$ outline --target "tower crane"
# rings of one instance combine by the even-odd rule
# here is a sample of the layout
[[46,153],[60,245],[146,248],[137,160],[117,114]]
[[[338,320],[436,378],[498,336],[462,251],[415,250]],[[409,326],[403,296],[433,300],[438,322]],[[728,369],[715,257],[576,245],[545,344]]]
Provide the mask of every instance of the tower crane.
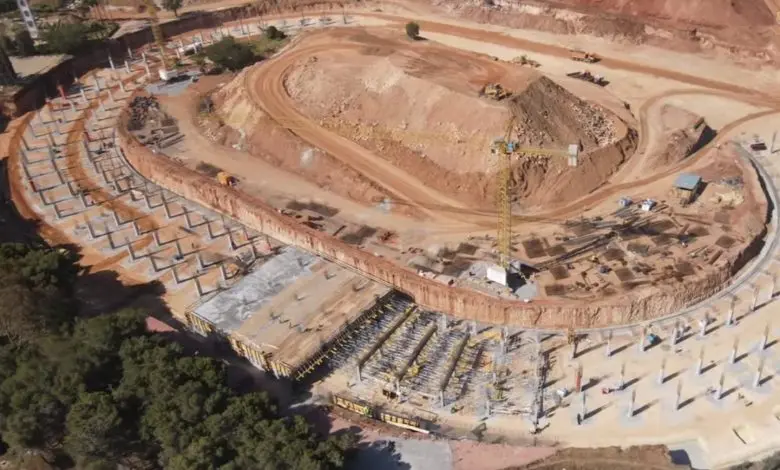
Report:
[[144,0],[144,3],[149,12],[149,19],[155,42],[159,49],[161,61],[162,64],[159,73],[160,79],[166,81],[170,80],[176,76],[176,75],[166,54],[165,47],[165,39],[159,21],[157,14],[159,9],[153,0]]
[[505,280],[502,284],[506,284],[506,275],[511,259],[511,203],[509,194],[511,177],[511,155],[515,153],[551,156],[566,156],[568,160],[568,165],[576,167],[578,163],[579,145],[575,144],[569,145],[568,150],[560,150],[524,147],[517,147],[511,138],[516,118],[513,113],[506,125],[504,136],[494,141],[492,151],[499,154],[500,161],[499,166],[497,192],[497,211],[499,218],[498,223],[497,246],[499,254],[499,266],[504,272],[497,272],[489,276],[492,280],[500,282],[499,275]]

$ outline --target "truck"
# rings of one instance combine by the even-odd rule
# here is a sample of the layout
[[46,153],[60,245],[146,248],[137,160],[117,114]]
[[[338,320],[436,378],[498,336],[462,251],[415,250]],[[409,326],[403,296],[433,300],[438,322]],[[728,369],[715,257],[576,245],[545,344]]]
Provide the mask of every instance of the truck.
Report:
[[599,86],[605,86],[609,83],[604,77],[599,75],[595,75],[590,72],[586,70],[587,71],[581,71],[569,73],[568,72],[567,76],[589,82]]
[[601,59],[597,55],[587,52],[580,50],[571,50],[570,52],[572,60],[581,62],[592,63],[596,63]]

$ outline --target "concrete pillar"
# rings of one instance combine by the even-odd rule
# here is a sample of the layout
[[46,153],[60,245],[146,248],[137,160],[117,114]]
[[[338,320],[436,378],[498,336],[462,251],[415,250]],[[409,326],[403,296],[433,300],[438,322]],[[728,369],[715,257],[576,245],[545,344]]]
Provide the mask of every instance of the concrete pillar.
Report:
[[219,264],[220,274],[222,282],[226,284],[228,280],[228,276],[226,266],[225,268],[225,263],[221,263]]
[[129,63],[126,59],[125,64],[125,68],[127,73],[130,74],[131,72],[131,68]]
[[88,100],[85,91],[83,87],[80,87],[80,90],[79,90],[83,103],[88,104],[89,101]]
[[162,204],[164,208],[167,219],[169,219],[169,220],[173,218],[171,214],[170,209],[164,197],[162,197],[163,204],[162,202]]
[[99,79],[96,73],[93,76],[95,87],[98,93],[102,90],[99,81]]
[[203,297],[204,293],[204,292],[200,283],[199,280],[198,276],[193,277],[193,278],[197,292],[199,297]]
[[725,371],[722,371],[719,379],[718,386],[718,387],[716,391],[716,399],[719,400],[722,398],[725,378]]
[[114,64],[112,56],[109,53],[108,58],[108,59],[111,70],[115,70],[115,64]]
[[444,392],[445,391],[441,390],[439,392],[439,402],[441,407],[444,408],[445,406]]
[[661,385],[664,383],[665,379],[665,365],[666,359],[662,358],[659,370],[658,379],[658,384]]
[[196,252],[196,259],[199,271],[200,270],[205,270],[205,265],[200,254],[200,252]]
[[756,372],[753,383],[753,388],[757,388],[761,385],[762,372],[764,364],[764,360],[762,357],[757,367]]
[[189,209],[185,206],[184,205],[183,210],[185,221],[187,228],[192,229],[192,222],[190,218],[190,213]]
[[772,274],[771,291],[770,289],[769,296],[769,300],[771,301],[774,297],[776,289],[776,284],[777,276],[776,274]]
[[708,318],[705,314],[704,318],[699,321],[700,328],[700,332],[699,336],[702,338],[706,337],[708,322]]
[[750,311],[752,312],[756,310],[758,297],[760,290],[759,286],[754,286],[753,292],[753,296]]
[[91,240],[94,240],[98,238],[98,237],[89,219],[86,220],[86,225],[88,229],[89,235]]
[[763,335],[760,344],[759,352],[765,350],[767,346],[770,329],[770,325],[768,324],[767,324],[764,329]]
[[678,380],[675,395],[674,409],[675,411],[679,410],[681,395],[682,385],[682,381]]
[[627,414],[630,419],[634,416],[634,408],[635,404],[636,392],[635,390],[632,390],[630,395],[629,397],[628,408],[628,412]]
[[582,392],[581,395],[581,411],[582,419],[584,420],[587,414],[586,399],[586,392]]
[[696,373],[697,376],[700,376],[702,374],[703,360],[704,352],[704,348],[702,347],[700,351],[699,356],[697,360]]
[[119,87],[122,93],[126,92],[126,90],[123,81],[120,80],[119,83]]
[[732,349],[730,353],[729,362],[730,364],[734,364],[736,361],[738,345],[738,337],[735,337],[734,340]]
[[571,349],[570,359],[573,360],[577,357],[577,347],[578,341],[576,335],[572,342]]
[[606,341],[606,345],[605,354],[607,358],[611,357],[612,352],[611,347],[611,342],[613,334],[611,330],[610,330],[607,337]]
[[625,387],[625,364],[624,362],[621,366],[619,376],[618,385],[618,389],[622,391]]
[[639,340],[638,347],[639,352],[643,352],[645,351],[645,347],[646,329],[642,329]]
[[358,382],[362,382],[362,371],[359,363],[356,367],[356,374]]
[[735,298],[731,298],[730,306],[727,318],[725,324],[728,328],[729,327],[733,326],[734,322],[734,312],[736,300]]
[[151,74],[149,66],[147,62],[145,60],[143,64],[146,74],[146,76],[151,76]]
[[[130,47],[128,45],[127,50],[127,54],[130,60],[133,60],[133,53]],[[126,62],[127,64],[127,61]]]

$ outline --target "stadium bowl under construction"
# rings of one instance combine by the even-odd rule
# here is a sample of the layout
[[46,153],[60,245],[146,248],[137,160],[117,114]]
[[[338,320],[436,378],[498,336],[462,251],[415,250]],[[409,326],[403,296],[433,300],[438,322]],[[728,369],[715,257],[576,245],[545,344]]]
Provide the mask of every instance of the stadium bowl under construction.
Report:
[[[537,422],[545,402],[559,402],[562,395],[547,384],[555,365],[543,340],[570,345],[573,360],[596,337],[611,355],[612,327],[639,339],[643,353],[648,335],[676,338],[704,318],[706,331],[710,306],[729,288],[742,285],[766,250],[774,204],[749,144],[715,130],[766,111],[755,102],[775,101],[718,81],[705,83],[718,100],[727,89],[748,111],[730,121],[700,105],[691,107],[670,88],[638,98],[619,82],[623,74],[660,88],[667,79],[703,86],[695,77],[658,68],[649,73],[605,60],[611,80],[569,71],[584,60],[598,70],[599,57],[557,47],[538,54],[542,67],[476,52],[460,43],[400,39],[392,19],[368,15],[364,23],[301,34],[278,54],[231,77],[203,77],[196,83],[154,83],[159,51],[148,47],[142,59],[128,60],[126,72],[107,71],[77,85],[14,131],[19,151],[13,168],[21,177],[16,197],[32,201],[27,211],[54,220],[66,237],[107,258],[134,280],[163,282],[170,308],[195,331],[227,341],[242,358],[282,379],[321,382],[343,408],[411,429],[428,430],[440,414],[484,417],[497,414],[530,416]],[[199,32],[182,35],[176,41],[208,43],[225,33]]]

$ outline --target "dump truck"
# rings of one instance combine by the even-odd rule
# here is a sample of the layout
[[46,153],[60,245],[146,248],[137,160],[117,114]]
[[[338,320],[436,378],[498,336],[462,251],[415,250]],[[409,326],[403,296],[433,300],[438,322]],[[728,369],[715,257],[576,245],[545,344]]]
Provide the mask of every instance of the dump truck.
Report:
[[221,185],[225,186],[234,187],[237,183],[237,179],[233,176],[225,172],[219,172],[217,175],[217,180]]
[[567,76],[589,82],[595,84],[599,86],[605,86],[608,84],[607,80],[603,77],[599,75],[595,75],[590,72],[586,70],[587,71],[581,71],[569,73],[568,72]]
[[587,52],[580,50],[571,50],[571,60],[589,63],[596,63],[601,59],[597,55]]
[[496,83],[487,83],[482,89],[479,96],[485,96],[496,101],[500,101],[510,96],[511,94],[508,90],[504,89],[500,84]]

